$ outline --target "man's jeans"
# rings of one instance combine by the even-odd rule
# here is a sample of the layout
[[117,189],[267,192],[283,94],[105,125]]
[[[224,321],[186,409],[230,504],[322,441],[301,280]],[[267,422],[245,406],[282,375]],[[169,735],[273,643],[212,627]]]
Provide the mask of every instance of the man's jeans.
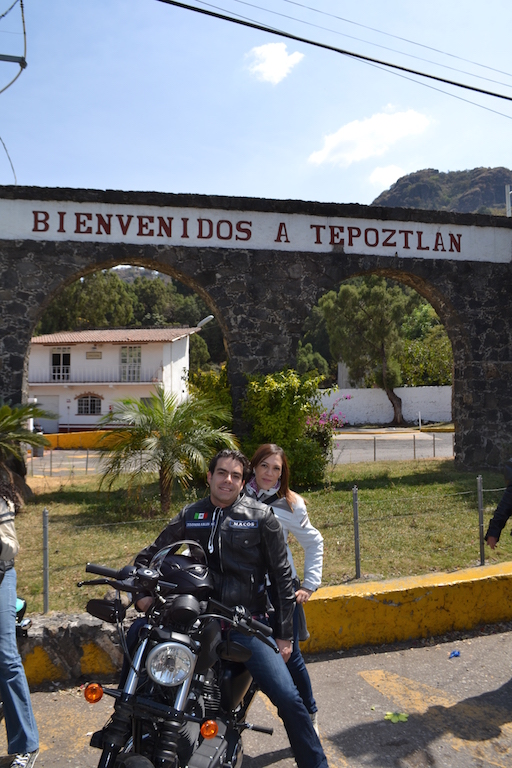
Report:
[[251,650],[252,656],[245,664],[260,688],[277,708],[286,730],[298,768],[327,768],[328,764],[319,739],[312,725],[310,716],[303,702],[281,655],[256,638],[244,635],[236,631],[231,631],[230,637]]
[[39,742],[38,732],[32,709],[29,690],[22,662],[17,648],[15,623],[16,611],[16,573],[13,567],[6,572],[0,586],[0,691],[4,706],[4,712],[8,742],[8,753],[13,754],[33,752],[38,748]]

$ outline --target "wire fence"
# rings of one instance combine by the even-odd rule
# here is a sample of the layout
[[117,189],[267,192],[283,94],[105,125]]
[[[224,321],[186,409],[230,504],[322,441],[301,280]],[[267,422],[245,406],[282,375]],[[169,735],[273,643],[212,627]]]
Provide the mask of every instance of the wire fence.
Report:
[[[362,505],[358,487],[354,485],[352,491],[353,549],[355,579],[361,579],[361,541],[360,530],[378,524],[380,531],[382,523],[402,518],[413,518],[446,514],[444,505],[440,503],[440,495],[425,495],[397,496],[398,511],[391,508],[389,512],[372,514],[372,504],[365,501]],[[102,562],[117,567],[125,564],[125,554],[122,545],[122,530],[133,525],[139,527],[137,533],[149,540],[159,532],[168,519],[164,517],[154,517],[111,522],[71,525],[67,520],[68,537],[90,535],[92,543],[98,541],[93,532],[103,529],[109,529],[116,532],[116,536],[109,537],[109,550],[102,557]],[[45,507],[42,513],[42,573],[43,613],[50,611],[50,572],[56,577],[68,571],[82,573],[84,569],[84,562],[68,562],[64,564],[51,563],[51,530],[55,529],[54,543],[61,538],[59,531],[60,520],[51,521],[49,510]],[[478,526],[479,560],[480,565],[485,565],[484,536],[484,495],[502,493],[505,488],[494,488],[484,489],[482,475],[476,477],[476,489],[444,494],[442,500],[448,502],[465,497],[474,511],[478,510]],[[25,553],[35,556],[30,560],[30,574],[36,577],[37,563],[41,555],[41,550],[30,550]]]

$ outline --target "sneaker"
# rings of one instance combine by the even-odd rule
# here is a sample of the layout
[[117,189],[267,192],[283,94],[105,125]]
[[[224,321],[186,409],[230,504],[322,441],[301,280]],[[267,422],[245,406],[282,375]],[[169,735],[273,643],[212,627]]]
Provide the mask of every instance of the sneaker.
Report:
[[15,755],[14,759],[11,764],[11,768],[32,768],[35,763],[39,753],[39,748],[33,752]]
[[311,721],[314,729],[317,735],[319,736],[318,717],[318,713],[317,711],[315,712],[310,714]]

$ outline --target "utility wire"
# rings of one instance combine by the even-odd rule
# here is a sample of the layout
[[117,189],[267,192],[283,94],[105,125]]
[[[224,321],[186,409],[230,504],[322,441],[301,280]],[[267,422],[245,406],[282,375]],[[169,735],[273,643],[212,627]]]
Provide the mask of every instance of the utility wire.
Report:
[[[26,30],[24,12],[23,0],[16,0],[10,7],[0,18],[0,20],[6,16],[19,1],[20,5],[22,23],[24,42],[24,50],[23,59],[26,63],[26,53],[27,49]],[[17,179],[14,167],[10,156],[6,146],[2,138],[0,136],[0,141],[4,149],[13,173],[15,185],[17,185]],[[14,83],[22,73],[24,66],[20,63],[20,68],[17,74],[4,88],[0,90],[0,94],[2,93]]]
[[284,2],[345,22],[377,33],[386,36],[444,55],[483,68],[511,77],[512,74],[459,56],[455,54],[424,44],[390,33],[378,29],[322,10],[300,3],[295,0],[283,0]]
[[453,86],[512,102],[512,96],[509,96],[444,78],[399,65],[377,59],[306,38],[251,21],[240,19],[227,15],[183,3],[176,0],[157,0],[160,2],[211,17],[226,21],[281,37],[293,40],[354,58],[363,61],[402,72],[415,75]]
[[[246,0],[234,0],[234,2],[244,5],[294,21],[325,31],[341,36],[394,53],[437,66],[456,72],[474,77],[478,79],[508,87],[512,87],[512,84],[480,75],[435,61],[387,46],[376,43],[327,27],[317,24],[286,14],[259,6]],[[203,5],[207,5],[211,7],[216,7],[202,0],[196,0]]]

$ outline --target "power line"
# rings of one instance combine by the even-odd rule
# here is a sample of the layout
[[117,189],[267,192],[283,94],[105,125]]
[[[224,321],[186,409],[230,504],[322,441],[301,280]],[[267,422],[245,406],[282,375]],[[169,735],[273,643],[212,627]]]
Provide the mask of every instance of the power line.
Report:
[[443,55],[483,68],[511,77],[512,74],[459,56],[455,54],[424,44],[366,25],[310,6],[305,5],[294,0],[283,0],[283,1],[302,8],[351,24],[376,32],[379,34],[393,38],[409,44],[424,48]]
[[183,3],[176,0],[157,0],[160,2],[184,9],[193,11],[197,13],[268,33],[274,35],[335,52],[358,60],[414,75],[457,87],[512,102],[512,96],[509,96],[444,78],[367,56],[313,40],[251,21],[238,18]]
[[[244,5],[316,28],[325,31],[376,47],[404,56],[447,69],[507,87],[512,87],[512,84],[504,83],[498,80],[473,73],[419,56],[402,51],[348,34],[347,33],[307,21],[299,18],[257,5],[246,0],[234,0],[234,2]],[[204,0],[196,0],[204,5],[216,8]],[[319,11],[318,12],[334,18],[344,20],[339,17]],[[293,3],[305,8],[310,8],[301,4]],[[485,67],[485,65],[476,65],[478,66]],[[225,10],[217,8],[219,10]]]

